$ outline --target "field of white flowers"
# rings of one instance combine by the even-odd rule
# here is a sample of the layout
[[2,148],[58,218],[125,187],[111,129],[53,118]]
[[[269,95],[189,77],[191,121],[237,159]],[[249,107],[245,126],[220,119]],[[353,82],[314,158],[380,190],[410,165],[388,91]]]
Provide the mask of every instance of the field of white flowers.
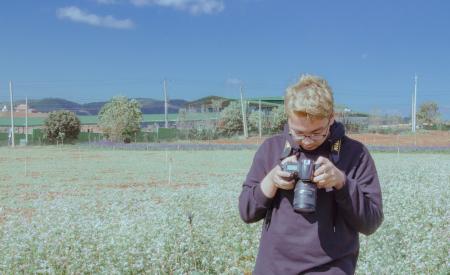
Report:
[[[80,149],[76,147],[32,147],[11,149],[0,147],[0,274],[15,274],[19,273],[52,274],[92,273],[99,274],[149,274],[216,273],[239,274],[251,272],[258,246],[261,223],[246,225],[240,219],[237,207],[241,185],[253,157],[254,151],[124,151]],[[449,274],[450,220],[450,154],[405,154],[373,153],[378,169],[382,185],[385,221],[376,233],[368,237],[361,236],[361,248],[357,274]]]

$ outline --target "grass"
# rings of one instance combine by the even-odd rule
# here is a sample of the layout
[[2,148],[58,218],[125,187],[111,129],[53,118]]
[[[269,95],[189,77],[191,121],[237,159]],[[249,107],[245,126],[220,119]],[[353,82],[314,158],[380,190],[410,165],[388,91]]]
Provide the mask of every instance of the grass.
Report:
[[[55,274],[91,273],[102,274],[153,274],[216,273],[239,274],[251,272],[257,253],[261,223],[246,225],[239,219],[237,204],[242,182],[251,163],[254,151],[134,151],[92,150],[71,146],[62,148],[50,147],[0,148],[0,274],[32,273]],[[361,248],[357,274],[371,273],[375,274],[448,273],[449,213],[450,154],[402,154],[374,153],[382,185],[385,216],[385,221],[376,233],[368,237],[361,236]]]

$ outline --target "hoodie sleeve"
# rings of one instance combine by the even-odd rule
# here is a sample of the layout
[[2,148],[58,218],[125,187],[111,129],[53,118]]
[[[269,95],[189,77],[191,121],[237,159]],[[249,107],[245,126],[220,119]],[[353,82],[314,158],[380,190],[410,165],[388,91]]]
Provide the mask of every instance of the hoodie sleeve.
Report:
[[265,197],[261,189],[260,184],[268,172],[267,163],[267,147],[268,145],[266,141],[259,148],[254,157],[253,162],[243,185],[242,191],[239,197],[239,210],[242,220],[247,223],[251,223],[256,222],[264,218],[268,209],[271,205],[273,199]]
[[335,197],[339,210],[343,212],[345,221],[357,231],[366,235],[372,234],[381,224],[383,220],[382,200],[380,184],[374,162],[367,149],[364,146],[359,160],[347,175],[345,185],[339,190],[335,190]]

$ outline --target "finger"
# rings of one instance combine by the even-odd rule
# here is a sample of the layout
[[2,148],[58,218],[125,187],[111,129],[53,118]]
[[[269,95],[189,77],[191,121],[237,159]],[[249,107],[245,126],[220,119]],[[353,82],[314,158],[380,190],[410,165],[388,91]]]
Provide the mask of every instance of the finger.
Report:
[[277,177],[275,181],[275,185],[276,184],[280,186],[283,186],[290,185],[294,183],[294,180],[288,180],[278,177]]
[[294,181],[292,180],[285,180],[281,178],[276,178],[275,182],[275,186],[282,189],[289,190],[293,188],[293,185]]
[[288,184],[286,185],[282,185],[276,186],[280,189],[287,190],[291,190],[295,187],[294,186],[293,184]]
[[320,156],[314,163],[315,167],[315,171],[314,175],[318,175],[322,173],[323,173],[328,170],[331,162],[326,158],[322,156]]
[[337,185],[333,182],[327,182],[329,183],[325,183],[324,186],[325,190],[326,189],[332,188]]
[[280,171],[276,171],[276,175],[282,178],[288,178],[292,177],[292,173],[286,171],[278,170]]
[[330,161],[326,158],[322,156],[319,156],[317,160],[316,159],[315,164],[323,165],[329,163]]
[[322,173],[324,174],[321,174],[317,176],[316,175],[313,179],[314,182],[319,183],[323,181],[326,181],[329,177],[330,176],[326,173]]
[[280,189],[286,190],[290,190],[294,188],[294,184],[291,182],[286,182],[284,183],[280,183],[276,184],[276,187]]
[[325,181],[320,181],[316,183],[318,189],[323,189],[326,184]]
[[315,176],[317,176],[325,173],[331,168],[326,164],[321,164],[323,165],[319,165],[321,166],[315,170],[314,175]]
[[334,184],[323,181],[319,181],[321,182],[317,183],[317,187],[320,189],[332,188],[334,185]]

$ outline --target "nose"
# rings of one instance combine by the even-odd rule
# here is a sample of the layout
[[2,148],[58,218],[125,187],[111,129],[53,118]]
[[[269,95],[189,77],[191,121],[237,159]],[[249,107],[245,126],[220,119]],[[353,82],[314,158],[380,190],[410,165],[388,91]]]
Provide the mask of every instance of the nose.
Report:
[[303,144],[308,145],[314,143],[314,141],[308,136],[306,136],[302,141]]

